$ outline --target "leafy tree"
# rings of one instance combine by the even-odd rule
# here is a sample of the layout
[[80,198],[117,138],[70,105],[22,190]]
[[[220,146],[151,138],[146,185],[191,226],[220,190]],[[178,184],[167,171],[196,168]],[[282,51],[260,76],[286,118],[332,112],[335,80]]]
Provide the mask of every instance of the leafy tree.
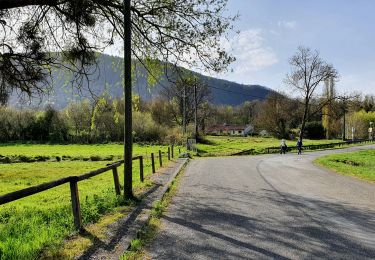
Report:
[[80,102],[76,102],[70,103],[66,109],[64,110],[66,118],[72,131],[71,135],[72,135],[75,141],[85,142],[89,142],[91,131],[91,120],[92,110],[90,102],[87,100]]

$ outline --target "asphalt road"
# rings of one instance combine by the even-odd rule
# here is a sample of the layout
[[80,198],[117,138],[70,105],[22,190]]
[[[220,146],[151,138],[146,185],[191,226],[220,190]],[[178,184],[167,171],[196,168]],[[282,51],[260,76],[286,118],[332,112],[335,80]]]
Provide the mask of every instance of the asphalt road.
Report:
[[150,257],[154,259],[319,259],[375,259],[375,184],[369,183],[337,174],[313,165],[312,161],[317,157],[327,154],[370,148],[375,149],[375,145],[362,147],[319,152],[306,153],[301,156],[295,154],[242,157],[209,158],[193,160],[189,165],[181,181],[179,190],[162,220],[162,230],[147,250]]

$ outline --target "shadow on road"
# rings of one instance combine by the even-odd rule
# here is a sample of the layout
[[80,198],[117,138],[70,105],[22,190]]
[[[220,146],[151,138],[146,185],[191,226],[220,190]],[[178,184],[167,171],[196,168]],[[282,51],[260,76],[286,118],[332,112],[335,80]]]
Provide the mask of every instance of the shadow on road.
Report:
[[[161,246],[168,243],[173,246],[173,250],[167,250],[159,253],[165,258],[175,258],[177,253],[181,258],[189,256],[205,256],[211,258],[234,257],[232,258],[256,257],[284,259],[293,258],[308,258],[373,259],[375,255],[375,210],[366,210],[343,204],[298,196],[287,193],[275,194],[274,190],[264,189],[256,194],[234,189],[227,189],[210,185],[199,185],[195,188],[210,190],[217,189],[226,197],[201,197],[177,197],[174,203],[171,213],[164,217],[168,224],[176,227],[177,232],[163,232],[157,243]],[[178,237],[178,228],[188,229],[194,233],[199,233],[200,239],[191,239]],[[247,214],[246,210],[253,211],[253,214]],[[184,243],[173,243],[182,239]],[[230,204],[223,205],[223,200]],[[209,202],[211,203],[200,203],[199,201]]]

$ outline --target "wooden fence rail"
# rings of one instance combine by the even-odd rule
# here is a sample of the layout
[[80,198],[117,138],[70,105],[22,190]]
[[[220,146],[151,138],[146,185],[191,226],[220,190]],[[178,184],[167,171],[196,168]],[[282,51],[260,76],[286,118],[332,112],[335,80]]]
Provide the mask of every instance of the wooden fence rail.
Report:
[[[332,143],[323,144],[309,145],[304,145],[303,148],[305,150],[314,150],[331,148],[344,146],[345,145],[367,143],[374,143],[375,141],[367,140],[356,140],[354,141],[351,140],[347,141]],[[268,148],[264,148],[264,152],[259,152],[254,149],[249,149],[234,153],[230,155],[245,155],[262,154],[266,154],[279,153],[280,151],[280,147],[266,147]],[[287,151],[291,152],[289,151],[297,150],[297,146],[288,146]]]
[[[78,182],[88,179],[111,170],[113,175],[116,195],[121,195],[121,188],[117,168],[123,164],[125,160],[121,160],[107,165],[106,167],[95,170],[82,175],[76,176],[71,176],[49,182],[38,185],[2,195],[0,195],[0,205],[15,201],[22,198],[26,197],[69,183],[70,185],[71,200],[72,206],[72,211],[74,218],[74,224],[77,229],[80,230],[83,228],[82,218],[81,214],[79,196],[78,186]],[[143,156],[135,156],[132,160],[139,160],[139,169],[140,179],[142,183],[144,180],[144,169]],[[154,155],[152,152],[151,156],[152,160],[152,170],[155,174],[155,166]],[[159,149],[159,158],[160,166],[162,166],[162,154]],[[170,147],[168,147],[168,157],[170,160]]]

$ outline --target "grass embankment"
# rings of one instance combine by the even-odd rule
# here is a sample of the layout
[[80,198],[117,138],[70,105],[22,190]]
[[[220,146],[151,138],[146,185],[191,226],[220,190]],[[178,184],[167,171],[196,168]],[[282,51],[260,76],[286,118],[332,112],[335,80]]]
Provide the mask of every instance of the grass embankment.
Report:
[[[197,144],[198,154],[201,156],[222,156],[229,155],[240,152],[245,150],[254,149],[253,154],[263,154],[266,152],[266,148],[271,147],[278,147],[280,144],[280,140],[275,138],[249,137],[238,137],[216,136],[208,136],[206,138],[209,142],[209,144]],[[323,144],[340,142],[340,140],[312,140],[304,139],[303,141],[304,145],[308,145]],[[296,146],[296,141],[287,141],[286,142],[289,147],[292,147]]]
[[[47,191],[0,206],[0,259],[38,259],[43,251],[53,252],[60,250],[65,238],[74,233],[73,220],[71,209],[69,183]],[[0,164],[0,195],[71,175],[79,175],[100,168],[105,167],[108,162],[102,161],[79,160],[69,161],[51,161],[44,162]],[[103,214],[116,211],[119,207],[126,211],[131,207],[130,203],[115,195],[112,172],[108,171],[91,179],[83,181],[78,184],[80,196],[81,207],[84,224],[94,223],[100,219]],[[104,145],[1,145],[0,154],[5,156],[14,155],[19,155],[31,157],[47,155],[53,156],[85,158],[92,156],[120,156],[123,149],[121,145],[108,144]],[[151,161],[147,158],[144,162],[146,179],[144,183],[140,182],[138,161],[134,161],[133,170],[133,181],[135,192],[139,193],[153,184],[148,178],[151,174]],[[160,148],[165,153],[168,147],[154,146],[136,146],[134,153],[149,156],[151,152],[157,153]],[[123,180],[122,173],[121,166],[118,170],[121,180]],[[166,154],[162,159],[166,162]],[[158,168],[158,159],[155,164]]]
[[333,170],[341,174],[351,176],[371,182],[375,182],[375,150],[373,149],[371,150],[367,150],[355,152],[339,154],[330,155],[319,158],[315,161],[318,164]]

